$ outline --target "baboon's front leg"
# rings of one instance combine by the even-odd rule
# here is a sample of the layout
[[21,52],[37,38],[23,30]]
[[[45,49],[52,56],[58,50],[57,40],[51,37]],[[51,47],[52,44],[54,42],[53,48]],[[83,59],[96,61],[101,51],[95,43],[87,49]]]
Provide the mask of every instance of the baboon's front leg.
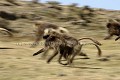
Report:
[[45,51],[47,49],[43,48],[41,49],[37,52],[32,55],[35,56]]
[[115,40],[116,41],[120,38],[120,34]]
[[110,39],[113,35],[109,35],[105,37],[104,40]]
[[47,61],[47,63],[50,63],[53,58],[58,54],[58,51],[56,49],[54,53]]

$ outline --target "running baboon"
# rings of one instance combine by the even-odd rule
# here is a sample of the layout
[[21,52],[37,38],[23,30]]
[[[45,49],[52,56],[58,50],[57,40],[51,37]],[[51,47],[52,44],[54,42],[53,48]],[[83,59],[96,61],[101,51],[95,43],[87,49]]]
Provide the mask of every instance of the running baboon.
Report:
[[[62,34],[62,35],[58,33],[54,32],[52,32],[49,34],[42,37],[47,40],[45,42],[45,47],[40,50],[37,52],[33,54],[33,56],[37,55],[43,52],[45,52],[49,49],[54,49],[54,54],[48,59],[47,63],[49,63],[59,52],[60,54],[60,56],[58,61],[59,63],[64,65],[71,64],[74,58],[77,54],[78,53],[80,53],[81,49],[83,45],[84,44],[80,44],[79,40],[78,40],[72,37]],[[89,39],[94,41],[95,43],[96,44],[92,44],[96,46],[99,52],[98,51],[99,57],[101,55],[101,51],[98,45],[101,45],[99,44],[101,43],[98,44],[98,42],[93,40],[94,39],[88,38],[83,38],[84,39]],[[62,55],[67,61],[67,63],[63,64],[61,61]],[[82,40],[82,37],[81,39],[80,40]]]
[[119,36],[114,40],[117,41],[120,37],[120,23],[115,20],[110,19],[106,26],[108,30],[108,36],[104,38],[104,40],[109,39],[114,35]]
[[[98,43],[100,42],[94,40],[90,38],[82,38],[78,40],[73,37],[68,36],[64,35],[60,35],[55,33],[52,34],[54,35],[50,35],[48,39],[53,39],[57,38],[63,41],[63,42],[59,47],[60,56],[58,60],[59,63],[63,65],[71,64],[72,63],[75,56],[79,53],[81,54],[81,50],[83,45],[87,45],[85,44],[80,44],[80,42],[79,41],[84,39],[88,39],[93,41],[95,43],[91,43],[91,44],[96,46],[98,50],[98,55],[101,56],[101,50],[98,45],[101,45],[101,43]],[[47,62],[49,63],[58,53],[54,54],[49,58]],[[62,55],[67,61],[67,63],[63,64],[61,61]],[[84,54],[84,55],[88,56],[85,54]],[[54,47],[56,47],[55,45]]]
[[36,39],[35,40],[32,46],[30,47],[34,47],[37,46],[39,42],[42,38],[44,34],[47,34],[48,30],[46,29],[53,29],[60,33],[68,33],[70,32],[66,29],[62,27],[60,27],[54,24],[46,22],[40,21],[36,21],[34,25],[35,27],[35,31],[34,29]]
[[[65,56],[63,57],[67,60],[71,58],[66,58],[71,55],[73,50],[71,47],[73,46],[71,45],[76,43],[69,43],[69,45],[67,45],[66,41],[62,36],[64,35],[61,35],[55,32],[52,32],[48,35],[43,36],[44,39],[46,39],[45,46],[44,48],[40,50],[36,53],[33,54],[33,56],[40,54],[42,52],[44,52],[49,49],[54,49],[54,54],[48,59],[47,63],[49,63],[59,52],[62,56],[60,57]],[[69,53],[65,52],[67,51],[71,52]]]

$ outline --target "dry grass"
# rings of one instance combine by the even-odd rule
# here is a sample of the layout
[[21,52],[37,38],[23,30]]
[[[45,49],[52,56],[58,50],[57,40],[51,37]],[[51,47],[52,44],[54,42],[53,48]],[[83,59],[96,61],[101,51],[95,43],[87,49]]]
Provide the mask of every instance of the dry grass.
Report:
[[[0,54],[1,55],[0,58],[0,80],[68,80],[73,79],[80,80],[118,80],[120,79],[119,74],[120,76],[120,66],[119,64],[120,60],[119,55],[120,57],[119,51],[120,53],[119,47],[120,49],[119,45],[120,41],[116,42],[112,40],[108,40],[108,41],[101,40],[101,42],[104,44],[101,46],[103,53],[103,54],[102,58],[107,57],[108,59],[108,61],[101,61],[97,60],[100,58],[96,57],[96,52],[97,52],[94,47],[88,46],[85,47],[83,51],[87,53],[90,57],[92,59],[78,59],[74,61],[74,67],[70,67],[59,65],[55,58],[50,64],[46,64],[46,60],[42,60],[40,57],[40,56],[33,57],[32,54],[41,48],[43,46],[39,46],[36,48],[29,48],[29,43],[31,43],[32,42],[27,42],[21,45],[19,45],[14,42],[0,42],[0,48],[4,47],[11,48],[15,48],[13,49],[1,49]],[[80,56],[76,57],[79,58]]]

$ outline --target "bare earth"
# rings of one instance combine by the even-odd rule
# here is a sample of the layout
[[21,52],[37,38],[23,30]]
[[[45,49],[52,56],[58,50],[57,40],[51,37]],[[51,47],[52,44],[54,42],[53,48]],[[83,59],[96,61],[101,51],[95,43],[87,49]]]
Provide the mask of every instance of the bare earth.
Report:
[[[103,52],[103,56],[101,58],[97,57],[97,51],[94,46],[90,45],[86,46],[83,51],[89,55],[90,59],[82,59],[82,57],[81,56],[77,56],[77,58],[74,62],[74,66],[72,67],[59,65],[57,61],[57,57],[49,64],[46,63],[46,59],[41,59],[41,55],[40,55],[33,57],[32,54],[37,51],[43,46],[41,45],[40,45],[35,48],[29,48],[31,42],[0,42],[0,80],[75,80],[73,79],[78,80],[120,80],[120,58],[120,47],[119,45],[120,41],[115,42],[113,39],[111,40],[100,40],[103,45],[102,44],[101,48]],[[104,58],[108,60],[106,61],[101,61],[98,59],[104,59]]]

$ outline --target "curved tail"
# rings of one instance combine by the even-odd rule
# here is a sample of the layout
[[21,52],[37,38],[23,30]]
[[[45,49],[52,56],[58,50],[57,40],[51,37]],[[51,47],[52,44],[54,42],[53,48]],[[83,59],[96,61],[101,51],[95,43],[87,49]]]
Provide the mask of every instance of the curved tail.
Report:
[[[98,52],[98,56],[101,57],[102,53],[101,49],[100,48],[97,44],[93,43],[91,43],[89,44],[95,45],[96,49],[97,47]],[[86,45],[88,44],[83,44]]]
[[84,38],[78,39],[78,41],[82,40],[87,39],[92,41],[98,45],[103,45],[101,43],[96,40],[95,40],[91,38],[86,38],[88,37]]

